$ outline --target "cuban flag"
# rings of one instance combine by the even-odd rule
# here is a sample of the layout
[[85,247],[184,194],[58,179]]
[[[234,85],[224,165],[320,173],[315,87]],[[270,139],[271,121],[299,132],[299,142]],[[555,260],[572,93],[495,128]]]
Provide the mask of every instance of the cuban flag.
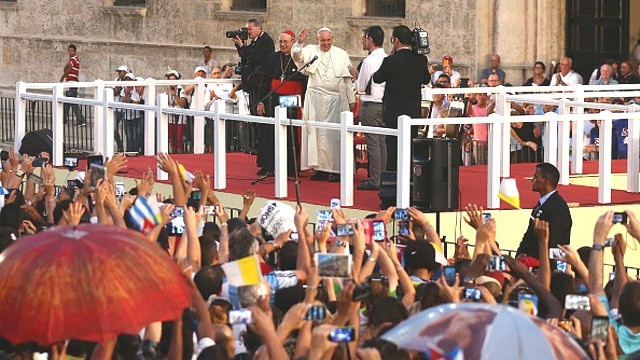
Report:
[[154,227],[160,223],[161,219],[161,214],[155,197],[146,198],[143,196],[138,196],[130,210],[129,216],[131,221],[136,227],[140,231],[145,234],[151,231]]

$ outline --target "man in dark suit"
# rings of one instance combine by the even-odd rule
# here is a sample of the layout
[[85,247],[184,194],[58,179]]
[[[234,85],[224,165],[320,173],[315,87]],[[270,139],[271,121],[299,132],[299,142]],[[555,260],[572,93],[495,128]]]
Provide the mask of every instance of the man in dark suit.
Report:
[[[251,115],[257,115],[258,89],[259,91],[260,76],[255,71],[265,60],[269,55],[275,52],[275,46],[272,39],[262,28],[262,21],[256,18],[252,18],[247,21],[246,27],[248,34],[248,39],[251,40],[248,45],[238,36],[231,39],[234,43],[241,60],[241,89],[245,91],[249,96],[249,107]],[[255,155],[255,148],[248,150]],[[256,144],[251,144],[252,147]]]
[[540,199],[538,203],[531,213],[529,224],[517,251],[517,255],[525,255],[537,258],[539,257],[538,248],[538,239],[534,232],[534,223],[535,219],[543,220],[549,223],[549,248],[555,248],[559,245],[564,245],[569,244],[572,224],[572,218],[567,204],[563,198],[557,193],[557,186],[559,179],[559,172],[555,166],[549,163],[541,163],[536,166],[532,181],[532,191],[537,191],[540,195]]
[[[429,83],[430,79],[430,74],[428,70],[428,61],[426,57],[412,51],[411,42],[412,31],[406,26],[400,25],[393,28],[391,39],[395,53],[385,58],[379,69],[373,76],[373,82],[378,83],[386,83],[383,99],[383,117],[385,125],[390,128],[397,128],[399,115],[407,115],[413,118],[419,118],[421,114],[421,85]],[[387,171],[396,171],[397,165],[397,136],[387,136],[386,140],[387,146]],[[411,133],[413,138],[417,136],[417,127],[413,126]]]

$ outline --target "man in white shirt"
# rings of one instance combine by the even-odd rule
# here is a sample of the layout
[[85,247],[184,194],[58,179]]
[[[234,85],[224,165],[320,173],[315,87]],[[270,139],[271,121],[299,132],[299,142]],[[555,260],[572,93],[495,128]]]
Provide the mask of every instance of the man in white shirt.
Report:
[[[369,55],[363,60],[361,68],[355,84],[358,93],[362,102],[362,108],[360,116],[361,125],[368,126],[385,127],[383,119],[382,98],[384,94],[385,83],[377,84],[372,81],[372,76],[379,68],[383,60],[387,55],[383,49],[384,33],[383,29],[379,26],[371,26],[364,31],[363,36],[363,48],[369,52]],[[381,135],[365,133],[365,139],[367,146],[370,179],[362,182],[356,188],[360,190],[378,190],[380,183],[380,173],[386,171],[387,156],[386,139],[386,135]]]
[[583,79],[581,75],[577,73],[572,70],[572,59],[568,57],[563,57],[560,63],[560,71],[551,78],[550,86],[570,86],[574,85],[583,84]]

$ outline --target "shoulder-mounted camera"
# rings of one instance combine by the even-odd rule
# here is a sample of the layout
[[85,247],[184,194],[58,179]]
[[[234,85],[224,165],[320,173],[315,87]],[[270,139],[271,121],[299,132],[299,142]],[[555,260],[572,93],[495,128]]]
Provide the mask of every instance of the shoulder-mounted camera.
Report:
[[428,32],[425,30],[417,27],[412,30],[411,35],[410,44],[413,50],[416,54],[420,54],[425,55],[430,53],[429,41]]

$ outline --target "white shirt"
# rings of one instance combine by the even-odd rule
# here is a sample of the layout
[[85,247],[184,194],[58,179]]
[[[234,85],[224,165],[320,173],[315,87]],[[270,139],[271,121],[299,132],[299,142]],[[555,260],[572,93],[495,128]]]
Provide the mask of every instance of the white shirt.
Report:
[[[374,50],[363,60],[359,75],[355,83],[358,93],[365,95],[360,96],[363,102],[373,102],[382,103],[382,99],[384,94],[385,84],[386,83],[378,84],[372,81],[372,76],[380,67],[384,59],[387,55],[382,47]],[[371,82],[371,95],[364,94],[366,89],[369,82]]]
[[[579,85],[583,84],[583,80],[581,75],[572,70],[565,76],[564,76],[560,73],[561,80],[567,85],[571,86],[572,85]],[[550,82],[550,86],[553,86],[562,85],[557,83],[557,75],[554,74],[551,79]]]
[[449,75],[451,87],[457,87],[457,80],[461,78],[461,77],[460,73],[454,70],[452,70],[452,74],[451,75],[447,74],[442,71],[436,71],[432,76],[431,80],[432,84],[435,84],[440,75],[444,74]]

